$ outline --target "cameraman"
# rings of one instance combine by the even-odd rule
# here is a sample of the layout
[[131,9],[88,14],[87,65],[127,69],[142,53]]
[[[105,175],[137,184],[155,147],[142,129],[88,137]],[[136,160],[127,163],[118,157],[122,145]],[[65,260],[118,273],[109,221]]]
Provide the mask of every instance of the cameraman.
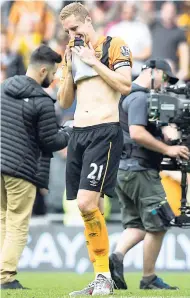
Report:
[[155,70],[150,69],[151,63],[150,59],[144,66],[141,73],[133,83],[131,93],[126,97],[122,97],[120,103],[120,123],[123,130],[124,138],[124,145],[118,173],[116,191],[120,201],[122,217],[122,222],[125,229],[122,234],[117,244],[115,251],[110,257],[110,269],[112,277],[119,289],[127,289],[123,273],[123,260],[126,253],[133,247],[144,239],[143,264],[143,277],[140,283],[140,289],[172,289],[176,291],[177,287],[172,287],[164,282],[155,275],[155,264],[160,251],[163,239],[167,229],[163,226],[158,226],[154,221],[151,214],[151,210],[157,207],[166,197],[159,175],[160,167],[163,155],[175,157],[189,158],[189,152],[187,147],[183,146],[169,146],[164,143],[164,137],[160,129],[153,123],[148,120],[148,110],[147,101],[151,86],[152,70],[155,81],[154,84],[155,89],[159,89],[165,81],[174,84],[179,80],[173,76],[169,65],[166,61],[159,59],[155,59]]

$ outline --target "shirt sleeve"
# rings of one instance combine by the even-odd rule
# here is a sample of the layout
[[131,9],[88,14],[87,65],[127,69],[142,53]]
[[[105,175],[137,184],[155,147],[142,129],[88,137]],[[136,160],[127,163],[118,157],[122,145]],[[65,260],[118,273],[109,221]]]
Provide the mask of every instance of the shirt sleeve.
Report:
[[147,126],[148,118],[148,111],[147,98],[146,94],[142,93],[140,94],[135,92],[135,93],[130,95],[123,100],[122,107],[124,110],[128,115],[128,124],[129,126],[134,125]]
[[114,70],[124,66],[128,66],[132,67],[132,54],[127,44],[120,38],[114,37],[111,42],[109,50],[109,58],[110,68]]

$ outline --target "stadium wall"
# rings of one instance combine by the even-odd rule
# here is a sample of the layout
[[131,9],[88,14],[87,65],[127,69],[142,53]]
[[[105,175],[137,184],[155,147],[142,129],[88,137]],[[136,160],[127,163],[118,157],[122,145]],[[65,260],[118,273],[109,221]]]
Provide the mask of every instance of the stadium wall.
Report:
[[[76,272],[80,274],[85,272],[92,271],[92,267],[88,258],[87,251],[85,244],[85,240],[82,227],[66,227],[60,224],[51,224],[47,225],[35,226],[30,227],[30,231],[28,239],[28,243],[25,248],[19,263],[19,271],[65,271]],[[190,229],[185,229],[173,228],[165,235],[164,243],[156,265],[158,271],[190,271]],[[143,243],[141,243],[131,250],[127,255],[124,262],[125,271],[140,271],[142,268],[142,263]],[[110,244],[110,251],[113,251],[119,236],[122,230],[120,224],[108,225]]]

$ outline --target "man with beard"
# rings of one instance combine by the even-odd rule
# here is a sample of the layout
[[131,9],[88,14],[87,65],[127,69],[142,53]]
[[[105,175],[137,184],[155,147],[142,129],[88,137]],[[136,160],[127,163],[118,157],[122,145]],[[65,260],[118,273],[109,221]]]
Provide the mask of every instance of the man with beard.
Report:
[[[67,146],[69,135],[71,128],[66,128],[59,131],[57,127],[53,99],[44,91],[42,87],[47,88],[52,82],[57,69],[57,64],[61,62],[61,56],[45,45],[42,45],[32,53],[28,69],[26,75],[15,76],[5,80],[1,86],[1,200],[0,209],[1,231],[0,230],[1,240],[0,283],[2,289],[23,289],[23,286],[15,279],[18,262],[26,243],[29,225],[29,221],[36,194],[36,187],[43,187],[44,182],[41,178],[44,168],[44,158],[50,158],[53,151],[59,150]],[[40,156],[42,158],[40,164]]]

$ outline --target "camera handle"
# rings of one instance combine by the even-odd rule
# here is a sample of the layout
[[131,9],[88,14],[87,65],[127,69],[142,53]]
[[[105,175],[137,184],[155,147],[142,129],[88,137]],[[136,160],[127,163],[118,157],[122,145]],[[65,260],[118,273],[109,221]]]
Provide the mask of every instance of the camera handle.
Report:
[[155,73],[156,62],[155,60],[151,60],[150,63],[149,69],[150,67],[151,69],[151,83],[150,96],[149,107],[149,111],[153,110],[152,109],[152,105],[153,105],[152,101],[152,97],[155,92],[154,85],[155,79],[155,75],[154,71]]
[[174,226],[177,226],[182,228],[186,228],[190,227],[190,218],[187,214],[189,207],[187,207],[187,200],[186,196],[187,192],[187,162],[183,160],[182,159],[180,166],[181,171],[182,175],[181,180],[181,187],[182,191],[181,200],[181,208],[180,206],[181,215],[180,215],[176,217],[175,218]]
[[187,194],[187,175],[186,166],[187,166],[185,161],[182,161],[180,166],[182,175],[181,178],[181,191],[182,189],[181,198],[181,205],[180,209],[181,211],[181,215],[185,215],[185,214],[187,207],[186,208],[187,200],[186,196]]
[[155,79],[154,70],[156,66],[156,61],[155,60],[151,60],[150,62],[151,74],[151,90],[154,90],[154,83]]

